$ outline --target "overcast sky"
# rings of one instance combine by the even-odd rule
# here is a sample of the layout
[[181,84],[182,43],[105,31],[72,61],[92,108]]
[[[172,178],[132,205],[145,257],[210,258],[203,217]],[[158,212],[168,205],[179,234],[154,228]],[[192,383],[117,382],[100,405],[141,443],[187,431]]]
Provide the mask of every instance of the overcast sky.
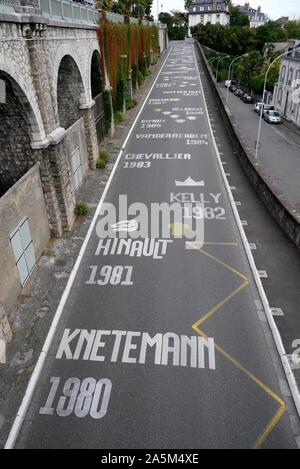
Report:
[[[262,12],[267,14],[271,19],[275,20],[282,16],[289,16],[291,20],[293,17],[300,18],[300,0],[248,0],[253,8],[262,7]],[[184,0],[153,0],[153,6],[152,11],[156,19],[159,5],[159,11],[170,11],[174,9],[180,11],[184,11]],[[235,5],[239,4],[243,5],[247,0],[237,0],[232,2]]]

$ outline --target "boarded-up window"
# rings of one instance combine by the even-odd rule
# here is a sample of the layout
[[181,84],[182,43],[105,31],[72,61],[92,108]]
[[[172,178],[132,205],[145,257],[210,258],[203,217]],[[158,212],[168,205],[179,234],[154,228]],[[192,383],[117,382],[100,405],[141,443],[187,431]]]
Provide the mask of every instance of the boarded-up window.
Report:
[[16,262],[16,265],[19,273],[21,285],[24,286],[36,264],[34,249],[30,231],[29,227],[28,218],[24,218],[18,225],[16,229],[10,234],[10,238],[12,247]]
[[81,185],[82,181],[82,175],[81,160],[79,147],[72,153],[71,158],[71,160],[72,172],[74,184],[75,189],[76,189]]

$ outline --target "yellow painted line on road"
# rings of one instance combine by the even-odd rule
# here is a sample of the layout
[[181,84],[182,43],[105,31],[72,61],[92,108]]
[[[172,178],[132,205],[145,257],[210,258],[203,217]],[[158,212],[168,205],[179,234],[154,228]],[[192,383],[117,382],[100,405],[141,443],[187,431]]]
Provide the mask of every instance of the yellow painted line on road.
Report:
[[[279,409],[277,410],[275,414],[265,427],[262,432],[250,448],[257,449],[260,447],[277,424],[287,408],[283,400],[268,387],[252,373],[248,370],[229,354],[214,342],[214,347],[227,359],[250,378],[253,381],[280,405]],[[195,247],[196,250],[223,266],[237,275],[245,281],[242,284],[225,298],[221,301],[208,312],[202,316],[199,320],[192,325],[192,328],[200,335],[206,339],[209,339],[203,331],[199,329],[199,325],[201,324],[210,317],[226,303],[250,283],[250,280],[244,275],[209,253],[200,248]],[[194,242],[187,242],[187,244],[193,246]]]
[[219,309],[232,298],[238,293],[246,286],[248,285],[249,281],[247,280],[229,295],[224,299],[220,302],[213,308],[207,313],[198,320],[192,327],[196,326],[197,327],[198,326],[210,317]]

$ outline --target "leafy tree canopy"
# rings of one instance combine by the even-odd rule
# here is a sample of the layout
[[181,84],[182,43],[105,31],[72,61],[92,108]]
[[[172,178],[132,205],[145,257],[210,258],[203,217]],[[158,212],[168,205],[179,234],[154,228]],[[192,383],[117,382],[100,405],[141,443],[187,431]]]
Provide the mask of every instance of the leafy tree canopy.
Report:
[[231,16],[230,19],[230,25],[233,26],[248,26],[250,25],[250,21],[248,16],[240,11],[239,8],[231,6],[230,9]]
[[151,14],[151,10],[153,2],[153,0],[97,0],[95,4],[96,8],[102,9],[105,11],[117,13],[126,16],[137,17],[141,19],[145,18],[149,20],[149,21],[153,21],[153,18]]
[[176,10],[172,10],[171,13],[165,12],[161,12],[158,18],[160,22],[167,25],[168,35],[171,40],[182,39],[186,36],[188,27],[187,26],[188,19],[187,14]]

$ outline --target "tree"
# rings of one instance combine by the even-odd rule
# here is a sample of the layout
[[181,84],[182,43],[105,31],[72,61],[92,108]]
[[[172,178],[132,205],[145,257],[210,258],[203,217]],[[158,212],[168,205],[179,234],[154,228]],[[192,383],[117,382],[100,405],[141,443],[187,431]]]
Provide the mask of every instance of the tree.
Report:
[[118,0],[117,2],[113,2],[112,10],[115,14],[116,13],[126,16],[130,16],[131,14],[131,9],[132,5],[131,0]]
[[193,1],[194,0],[185,0],[184,5],[186,10],[188,10],[191,5]]
[[144,0],[145,16],[149,21],[153,21],[154,20],[152,15],[151,12],[153,1],[154,0]]
[[181,12],[176,10],[171,10],[171,14],[167,12],[161,12],[158,17],[160,22],[166,24],[168,32],[169,38],[174,40],[178,39],[182,39],[186,36],[188,27],[187,26],[187,14]]
[[283,42],[287,40],[287,34],[285,30],[281,26],[281,25],[272,21],[268,21],[267,23],[257,28],[256,29],[256,40],[257,48],[262,52],[266,43]]
[[115,2],[113,1],[115,0],[96,0],[95,5],[96,8],[99,9],[106,11],[112,11],[113,6]]
[[283,29],[284,29],[289,39],[300,39],[300,21],[294,20],[292,21],[290,21],[283,25]]
[[186,13],[181,12],[177,10],[171,10],[171,13],[173,17],[173,23],[174,25],[183,27],[184,26],[188,23],[188,17]]
[[172,25],[173,21],[173,18],[171,14],[167,12],[161,12],[158,17],[159,21],[164,24],[168,25]]
[[250,51],[246,57],[242,57],[238,62],[236,66],[238,77],[243,83],[249,85],[251,78],[260,74],[261,74],[261,69],[263,58],[259,51]]
[[230,7],[230,11],[231,15],[230,20],[230,25],[233,26],[250,26],[250,21],[248,15],[245,14],[240,11],[239,8],[231,6]]

